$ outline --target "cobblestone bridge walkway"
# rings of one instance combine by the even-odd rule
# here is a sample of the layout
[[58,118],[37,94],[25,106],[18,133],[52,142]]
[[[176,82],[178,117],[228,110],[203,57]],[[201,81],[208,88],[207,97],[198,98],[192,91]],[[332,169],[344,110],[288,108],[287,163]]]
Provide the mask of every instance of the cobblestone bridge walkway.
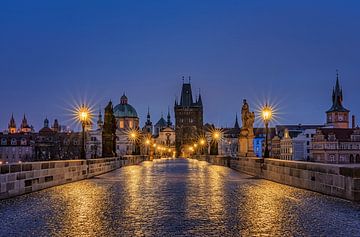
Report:
[[224,167],[216,166],[193,160],[176,159],[172,160],[159,160],[152,162],[146,162],[138,166],[129,166],[93,179],[77,182],[6,200],[0,202],[0,236],[247,236],[251,235],[290,236],[360,236],[360,205],[343,200],[266,181],[252,178]]

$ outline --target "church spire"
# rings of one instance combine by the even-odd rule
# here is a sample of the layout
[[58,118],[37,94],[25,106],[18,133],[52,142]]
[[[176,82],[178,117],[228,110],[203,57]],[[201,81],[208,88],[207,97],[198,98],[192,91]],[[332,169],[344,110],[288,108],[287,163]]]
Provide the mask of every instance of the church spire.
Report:
[[342,89],[340,85],[339,78],[339,74],[337,69],[336,72],[336,83],[334,89],[333,87],[332,100],[332,105],[331,109],[326,112],[349,112],[348,110],[344,108],[342,104],[343,100],[343,96]]
[[236,113],[236,116],[234,128],[239,129],[240,127],[238,121],[238,116]]
[[170,108],[168,107],[167,121],[167,125],[168,127],[172,126],[170,112]]
[[150,110],[148,106],[147,118],[147,122],[146,120],[145,126],[152,126],[151,118],[150,114]]
[[201,94],[200,89],[199,90],[199,94],[197,104],[202,107],[203,106]]
[[8,127],[9,133],[16,133],[16,125],[15,120],[13,114],[12,114]]

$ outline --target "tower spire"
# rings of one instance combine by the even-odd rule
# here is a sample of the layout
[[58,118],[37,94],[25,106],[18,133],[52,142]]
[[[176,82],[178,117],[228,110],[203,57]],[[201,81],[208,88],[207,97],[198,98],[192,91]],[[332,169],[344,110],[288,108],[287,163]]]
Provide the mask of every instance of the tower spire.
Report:
[[168,107],[167,121],[167,126],[170,127],[172,125],[171,120],[170,111],[170,107]]
[[236,112],[236,116],[234,128],[239,129],[240,127],[238,121],[238,116]]

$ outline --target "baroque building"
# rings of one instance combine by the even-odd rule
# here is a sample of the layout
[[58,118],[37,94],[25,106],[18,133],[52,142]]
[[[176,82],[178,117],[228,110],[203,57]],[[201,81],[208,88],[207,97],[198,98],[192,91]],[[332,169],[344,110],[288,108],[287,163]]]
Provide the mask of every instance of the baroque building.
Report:
[[196,140],[203,132],[203,108],[202,99],[200,93],[196,101],[193,100],[191,84],[189,77],[189,82],[185,83],[183,82],[181,94],[180,101],[175,100],[174,110],[175,114],[175,124],[176,144],[176,148],[177,154],[181,154],[183,152],[186,145],[193,144]]

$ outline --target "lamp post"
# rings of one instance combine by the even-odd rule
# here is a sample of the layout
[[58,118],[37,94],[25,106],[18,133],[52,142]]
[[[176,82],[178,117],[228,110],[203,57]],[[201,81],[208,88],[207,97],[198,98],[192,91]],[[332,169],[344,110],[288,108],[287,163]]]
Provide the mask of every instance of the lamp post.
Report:
[[206,143],[206,139],[204,138],[200,138],[199,140],[199,144],[201,148],[200,147],[201,151],[200,149],[200,155],[204,155],[203,152],[204,154],[204,150]]
[[128,139],[133,142],[134,147],[132,153],[132,155],[140,155],[139,142],[140,136],[140,132],[136,129],[131,129],[128,133]]
[[82,105],[79,109],[78,107],[78,119],[81,123],[82,127],[82,138],[81,151],[80,155],[81,159],[86,159],[86,153],[85,148],[86,144],[85,129],[86,125],[90,123],[89,122],[91,118],[90,109],[86,106],[83,103]]
[[269,122],[271,121],[273,112],[272,113],[272,108],[266,104],[262,109],[261,113],[263,121],[265,125],[265,145],[264,158],[269,158],[269,149],[268,144],[269,126]]
[[211,134],[212,140],[211,148],[210,151],[210,155],[218,155],[219,153],[218,149],[219,143],[222,139],[223,138],[223,134],[221,129],[214,129]]

